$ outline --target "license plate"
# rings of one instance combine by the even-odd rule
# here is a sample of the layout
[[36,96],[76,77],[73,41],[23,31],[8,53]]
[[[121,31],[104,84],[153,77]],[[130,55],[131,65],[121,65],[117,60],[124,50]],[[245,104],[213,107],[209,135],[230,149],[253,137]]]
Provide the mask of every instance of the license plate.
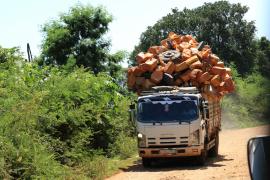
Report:
[[176,150],[174,149],[166,149],[162,151],[163,153],[170,154],[176,154]]

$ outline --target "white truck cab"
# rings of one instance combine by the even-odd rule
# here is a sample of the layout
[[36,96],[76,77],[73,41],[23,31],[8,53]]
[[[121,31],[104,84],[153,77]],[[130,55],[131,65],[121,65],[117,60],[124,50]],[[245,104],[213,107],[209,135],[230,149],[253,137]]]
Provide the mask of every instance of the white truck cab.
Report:
[[212,154],[217,155],[218,151],[218,133],[220,129],[220,107],[218,112],[215,113],[215,106],[210,107],[206,100],[202,98],[200,92],[194,87],[163,87],[154,87],[152,91],[142,92],[140,96],[138,97],[137,106],[133,108],[131,116],[136,126],[138,141],[138,147],[139,155],[142,159],[143,165],[147,166],[151,165],[151,161],[156,158],[163,158],[187,156],[198,156],[198,163],[203,164],[206,159],[208,150],[212,150]]

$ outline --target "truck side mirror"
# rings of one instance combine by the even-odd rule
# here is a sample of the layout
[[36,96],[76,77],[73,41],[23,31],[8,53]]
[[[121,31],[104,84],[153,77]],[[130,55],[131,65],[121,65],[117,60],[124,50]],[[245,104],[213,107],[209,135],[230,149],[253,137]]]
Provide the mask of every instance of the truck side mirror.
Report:
[[203,113],[203,117],[204,119],[209,118],[209,113],[208,102],[204,102],[202,103]]
[[130,104],[129,107],[129,118],[130,120],[134,125],[135,121],[135,108],[136,110],[135,104]]

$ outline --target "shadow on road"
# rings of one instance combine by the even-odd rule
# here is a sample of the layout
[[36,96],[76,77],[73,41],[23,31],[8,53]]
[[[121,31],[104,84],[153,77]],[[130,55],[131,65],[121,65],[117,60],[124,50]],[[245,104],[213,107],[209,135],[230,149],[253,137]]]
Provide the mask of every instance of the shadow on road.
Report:
[[218,157],[212,158],[209,157],[205,165],[204,166],[200,166],[196,165],[196,159],[194,158],[179,158],[165,159],[161,159],[153,161],[151,167],[147,168],[142,167],[141,159],[133,163],[135,164],[126,168],[122,169],[122,171],[127,172],[151,172],[179,170],[195,170],[199,169],[201,170],[206,169],[209,167],[217,167],[226,166],[222,164],[222,162],[227,161],[231,161],[234,159],[230,159],[226,158],[226,155],[218,155]]

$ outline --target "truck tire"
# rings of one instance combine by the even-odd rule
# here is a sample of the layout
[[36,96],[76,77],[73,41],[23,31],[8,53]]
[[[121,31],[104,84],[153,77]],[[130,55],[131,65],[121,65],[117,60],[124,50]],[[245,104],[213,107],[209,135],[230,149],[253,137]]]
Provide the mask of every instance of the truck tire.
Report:
[[201,151],[201,155],[197,157],[197,164],[201,166],[204,166],[208,156],[207,144],[207,140],[205,138],[204,143],[204,149]]
[[142,158],[142,163],[143,167],[146,167],[144,168],[149,167],[151,166],[151,159],[147,158]]
[[197,163],[197,164],[201,166],[205,165],[205,164],[207,157],[207,151],[205,147],[204,151],[203,149],[200,156],[198,156]]
[[209,156],[213,157],[217,157],[218,156],[219,146],[219,132],[217,132],[215,139],[215,146],[209,150]]

